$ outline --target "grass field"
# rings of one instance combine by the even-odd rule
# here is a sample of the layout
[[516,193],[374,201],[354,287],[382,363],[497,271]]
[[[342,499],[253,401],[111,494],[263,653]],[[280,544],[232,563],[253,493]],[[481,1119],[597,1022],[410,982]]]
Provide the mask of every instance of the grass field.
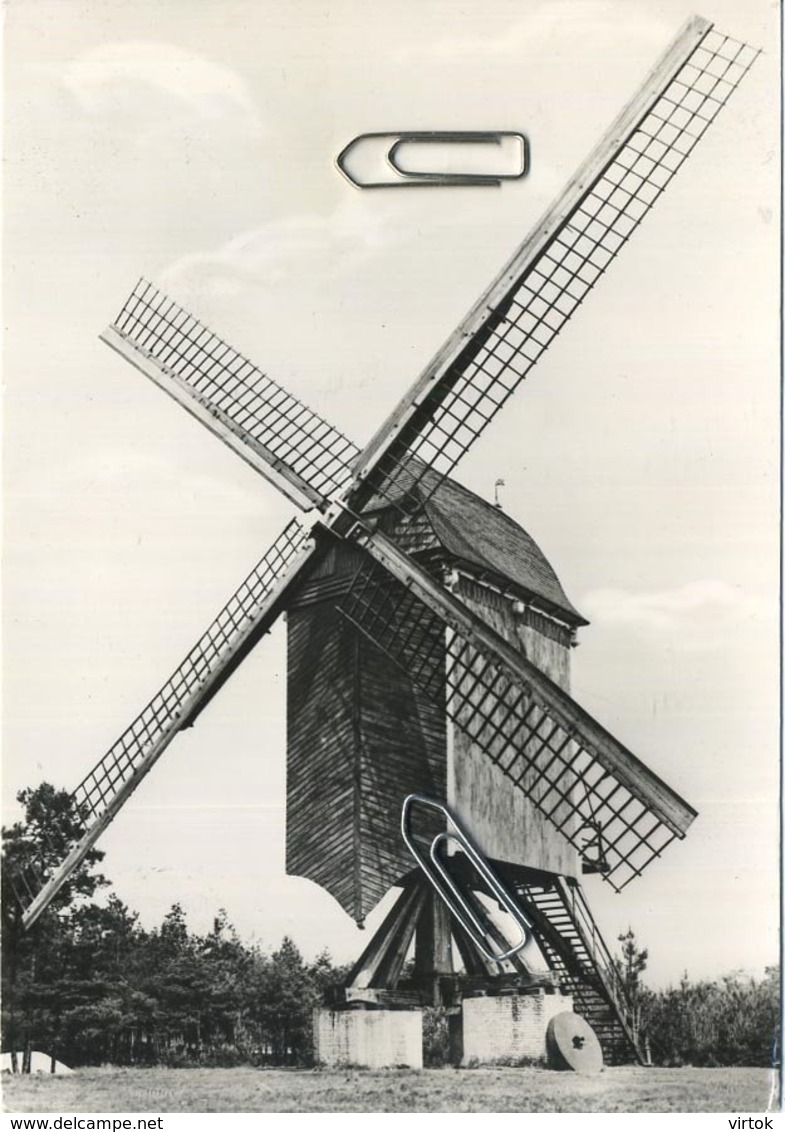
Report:
[[595,1078],[540,1069],[495,1068],[367,1071],[362,1070],[154,1069],[93,1069],[76,1071],[72,1076],[4,1077],[3,1095],[5,1111],[43,1113],[130,1112],[154,1115],[169,1112],[594,1112],[708,1112],[751,1113],[767,1111],[772,1085],[771,1072],[764,1069],[649,1069],[627,1067],[607,1069]]

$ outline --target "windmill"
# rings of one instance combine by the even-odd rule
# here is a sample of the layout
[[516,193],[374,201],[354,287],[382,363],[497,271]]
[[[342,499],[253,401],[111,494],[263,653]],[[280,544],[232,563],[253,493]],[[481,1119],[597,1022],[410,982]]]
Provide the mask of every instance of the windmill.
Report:
[[[415,792],[448,802],[477,837],[533,924],[541,955],[611,1045],[637,1052],[624,998],[577,879],[582,871],[595,872],[619,891],[687,831],[695,811],[571,698],[568,684],[569,650],[582,619],[534,541],[508,517],[450,479],[455,466],[561,332],[658,199],[758,54],[695,17],[688,22],[591,154],[364,449],[360,449],[151,284],[141,280],[102,338],[316,521],[290,523],[229,600],[186,658],[72,794],[86,827],[57,867],[43,870],[33,861],[15,877],[25,926],[35,922],[178,733],[191,725],[284,610],[288,615],[289,663],[287,821],[287,870],[322,884],[359,923],[393,885],[402,888],[396,904],[358,961],[342,991],[345,1002],[450,1001],[471,985],[524,987],[536,978],[522,958],[489,967],[414,873],[398,830],[401,801]],[[404,986],[401,970],[414,939],[416,986]],[[451,939],[462,957],[464,976],[452,972]]]

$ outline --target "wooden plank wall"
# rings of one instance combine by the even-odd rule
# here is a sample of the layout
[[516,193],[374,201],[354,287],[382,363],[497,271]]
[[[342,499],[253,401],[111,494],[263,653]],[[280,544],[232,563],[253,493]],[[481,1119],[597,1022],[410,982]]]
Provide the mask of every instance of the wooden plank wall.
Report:
[[[450,725],[448,741],[448,801],[490,859],[566,875],[580,875],[578,855],[568,842],[539,811],[520,788],[479,749],[475,747],[458,726]],[[563,687],[569,687],[569,654],[568,633],[560,634],[554,626],[554,636],[547,636],[536,628],[536,619],[513,614],[511,600],[487,588],[462,578],[456,594],[552,679]]]
[[[406,674],[341,616],[335,606],[348,587],[357,565],[357,552],[350,547],[337,546],[329,549],[307,576],[288,612],[287,778],[287,873],[312,879],[331,893],[354,919],[361,920],[397,881],[416,867],[403,842],[400,831],[401,807],[406,794],[416,792],[446,800],[446,721],[443,708],[415,690]],[[432,818],[416,831],[429,839],[439,831]]]
[[[413,688],[410,679],[370,642],[363,639],[359,655],[361,700],[361,861],[363,900],[375,904],[391,885],[416,866],[402,839],[400,825],[403,800],[409,793],[419,793],[442,802],[446,801],[446,738],[447,722],[443,706],[436,704]],[[413,831],[429,841],[444,827],[429,814]]]
[[355,885],[356,838],[355,829],[357,742],[353,700],[353,642],[344,629],[344,621],[330,603],[290,611],[288,615],[287,782],[286,872],[303,876],[323,886],[354,918],[362,918]]

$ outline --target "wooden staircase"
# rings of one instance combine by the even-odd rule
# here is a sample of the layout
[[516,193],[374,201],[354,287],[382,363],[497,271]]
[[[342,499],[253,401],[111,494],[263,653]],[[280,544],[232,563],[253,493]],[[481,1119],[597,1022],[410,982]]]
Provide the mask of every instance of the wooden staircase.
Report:
[[588,1021],[598,1035],[607,1064],[647,1063],[642,1048],[636,1037],[631,1011],[625,990],[608,949],[597,927],[578,882],[570,878],[554,877],[552,883],[517,885],[516,890],[522,909],[529,916],[543,954],[551,969],[558,975],[562,989],[573,996],[575,1011]]

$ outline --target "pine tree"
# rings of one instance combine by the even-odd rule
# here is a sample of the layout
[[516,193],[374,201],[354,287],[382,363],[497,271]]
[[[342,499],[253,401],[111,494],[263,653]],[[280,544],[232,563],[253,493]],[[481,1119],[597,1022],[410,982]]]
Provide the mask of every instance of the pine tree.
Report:
[[614,961],[623,986],[630,1010],[630,1021],[634,1040],[637,1044],[640,1037],[644,992],[644,988],[641,976],[648,966],[648,950],[640,947],[632,927],[628,927],[627,932],[616,937],[621,945],[621,956]]
[[26,932],[22,926],[22,909],[17,897],[20,873],[28,874],[32,863],[39,877],[48,877],[85,831],[85,816],[69,793],[43,781],[38,787],[24,789],[17,794],[17,800],[24,808],[24,819],[2,830],[2,919],[4,935],[2,957],[3,1025],[2,1044],[7,1049],[29,1051],[37,1041],[52,1051],[61,1039],[62,999],[53,988],[64,969],[63,956],[68,947],[74,913],[108,881],[95,869],[105,854],[92,848],[32,928]]

